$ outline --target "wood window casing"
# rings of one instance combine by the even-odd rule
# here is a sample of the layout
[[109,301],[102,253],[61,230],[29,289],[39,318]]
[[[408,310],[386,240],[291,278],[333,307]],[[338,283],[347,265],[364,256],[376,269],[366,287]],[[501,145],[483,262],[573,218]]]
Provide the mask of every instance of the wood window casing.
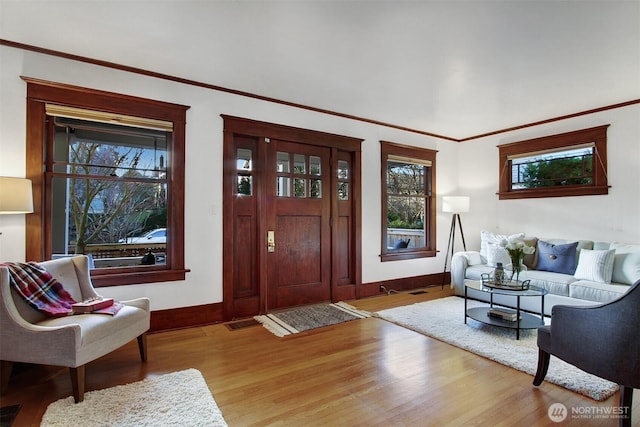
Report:
[[[498,195],[500,200],[513,199],[576,196],[608,194],[607,165],[607,129],[609,125],[605,125],[596,127],[559,134],[499,145],[499,188]],[[572,185],[519,189],[512,189],[512,157],[535,153],[563,149],[567,150],[590,143],[593,144],[593,175],[591,184]]]
[[[386,141],[380,141],[381,147],[381,251],[380,257],[382,262],[389,261],[403,260],[436,256],[436,212],[435,199],[436,177],[436,155],[438,151],[408,146]],[[387,215],[388,211],[387,178],[387,161],[393,158],[413,159],[417,162],[428,162],[430,165],[426,183],[424,228],[425,232],[425,245],[420,247],[397,250],[387,248]]]
[[26,216],[26,256],[27,260],[40,261],[49,259],[52,253],[51,226],[51,202],[48,198],[50,194],[51,177],[46,173],[43,167],[46,158],[51,155],[47,135],[46,103],[164,121],[174,123],[170,148],[170,162],[167,166],[169,193],[167,223],[167,264],[154,266],[93,269],[91,273],[93,282],[96,287],[181,280],[185,279],[184,252],[185,135],[187,106],[163,102],[23,77],[27,84],[27,134],[26,149],[27,153],[26,176],[33,181],[34,213]]

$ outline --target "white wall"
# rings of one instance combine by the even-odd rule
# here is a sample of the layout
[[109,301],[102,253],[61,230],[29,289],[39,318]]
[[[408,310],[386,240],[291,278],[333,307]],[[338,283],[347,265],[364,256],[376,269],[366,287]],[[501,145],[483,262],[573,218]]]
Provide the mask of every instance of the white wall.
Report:
[[[479,248],[480,230],[496,231],[506,234],[524,232],[532,236],[640,243],[640,105],[636,104],[627,107],[578,117],[462,143],[459,152],[459,192],[471,195],[471,212],[464,217],[465,232],[474,247]],[[610,124],[607,133],[608,179],[610,187],[609,195],[510,200],[498,200],[498,149],[496,145],[598,126]]]
[[[443,255],[433,258],[381,263],[379,258],[380,246],[380,162],[379,139],[437,150],[437,189],[439,196],[453,194],[456,189],[459,144],[371,124],[284,106],[229,94],[26,51],[0,45],[0,176],[25,176],[25,108],[26,84],[19,76],[24,76],[191,106],[187,113],[185,221],[185,266],[191,270],[185,281],[123,286],[100,289],[104,295],[124,299],[149,295],[154,310],[204,304],[222,301],[222,121],[220,113],[355,137],[363,139],[362,170],[363,282],[367,282],[441,272],[444,262]],[[25,261],[24,216],[0,216],[0,261]],[[439,245],[446,248],[450,217],[438,214]]]
[[[440,212],[442,195],[471,195],[471,211],[462,218],[468,248],[479,248],[479,231],[485,229],[507,233],[523,231],[538,236],[594,239],[608,241],[640,242],[640,105],[635,105],[458,144],[417,134],[176,83],[7,47],[0,45],[0,176],[25,176],[25,107],[26,85],[20,76],[25,76],[192,106],[187,113],[187,143],[185,247],[186,267],[192,270],[184,281],[113,287],[100,290],[106,295],[123,299],[149,295],[154,310],[212,303],[222,301],[222,113],[276,123],[363,138],[362,169],[363,283],[442,272],[451,216]],[[611,123],[608,132],[608,162],[610,195],[597,196],[499,201],[496,192],[498,188],[497,145],[504,143]],[[379,261],[380,231],[380,162],[379,139],[437,150],[438,246],[442,252],[436,257],[383,263]],[[0,216],[0,260],[24,261],[24,216]]]

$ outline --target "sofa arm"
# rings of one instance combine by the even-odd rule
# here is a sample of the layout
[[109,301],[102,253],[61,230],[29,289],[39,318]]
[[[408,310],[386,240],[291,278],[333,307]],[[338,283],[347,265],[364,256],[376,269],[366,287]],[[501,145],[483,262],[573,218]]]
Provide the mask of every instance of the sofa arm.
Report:
[[454,289],[457,295],[464,295],[464,282],[466,270],[469,265],[469,258],[467,257],[465,252],[458,252],[453,255],[451,262],[451,288]]

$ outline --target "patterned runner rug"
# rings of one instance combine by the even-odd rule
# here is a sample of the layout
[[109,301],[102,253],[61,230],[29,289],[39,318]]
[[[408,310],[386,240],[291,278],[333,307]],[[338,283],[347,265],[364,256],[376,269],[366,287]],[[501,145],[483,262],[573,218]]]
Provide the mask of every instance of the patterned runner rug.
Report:
[[[538,352],[537,343],[537,330],[521,330],[519,340],[515,340],[515,330],[487,325],[469,318],[464,325],[464,298],[452,296],[450,297],[389,309],[374,313],[375,316],[466,350],[476,354],[527,373],[533,376],[537,369]],[[599,401],[605,400],[618,390],[618,385],[585,372],[551,355],[549,368],[545,380]],[[487,304],[469,300],[468,308]]]
[[41,427],[81,426],[85,427],[102,426],[129,426],[133,427],[188,426],[226,427],[227,425],[201,373],[194,368],[172,373],[148,378],[138,382],[85,393],[84,401],[76,404],[72,396],[49,404],[42,420]]
[[301,307],[281,312],[264,315],[254,316],[254,319],[261,323],[264,327],[275,335],[280,337],[326,326],[363,318],[370,317],[370,313],[356,309],[355,307],[343,302],[327,304],[320,304]]

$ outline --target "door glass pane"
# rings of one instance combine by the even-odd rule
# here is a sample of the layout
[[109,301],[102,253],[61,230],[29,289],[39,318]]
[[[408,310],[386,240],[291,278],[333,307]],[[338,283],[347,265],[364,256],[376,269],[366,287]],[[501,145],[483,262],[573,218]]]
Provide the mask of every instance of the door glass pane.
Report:
[[291,193],[290,188],[290,178],[286,177],[277,177],[276,180],[276,195],[279,197],[290,197]]
[[305,155],[301,154],[294,154],[294,173],[299,174],[305,174],[306,172],[306,162]]
[[341,179],[348,179],[349,177],[349,164],[348,162],[343,160],[339,160],[338,163],[338,178]]
[[249,149],[239,148],[237,151],[237,170],[252,171],[252,151]]
[[278,172],[282,172],[286,173],[290,172],[290,162],[289,153],[282,152],[278,152],[277,155],[276,171]]
[[320,157],[314,156],[310,156],[309,159],[309,174],[312,175],[320,176],[321,174],[321,161]]
[[347,182],[338,182],[338,199],[341,200],[349,200],[349,183]]
[[252,195],[252,176],[248,175],[250,176],[238,176],[237,179],[238,179],[237,184],[237,194],[250,195]]
[[295,178],[294,181],[294,185],[295,197],[301,198],[305,198],[307,196],[306,191],[306,184],[307,180],[303,178]]
[[310,197],[313,198],[318,199],[322,198],[322,181],[317,179],[314,179],[310,180]]

